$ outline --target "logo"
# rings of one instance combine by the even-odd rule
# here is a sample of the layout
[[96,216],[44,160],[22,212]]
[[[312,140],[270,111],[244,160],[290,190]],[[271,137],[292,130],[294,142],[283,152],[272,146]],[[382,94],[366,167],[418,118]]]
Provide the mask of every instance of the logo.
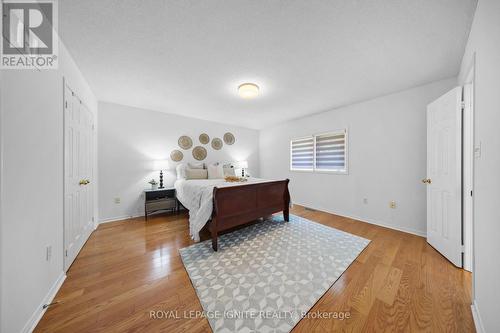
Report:
[[57,55],[58,47],[58,40],[56,32],[57,14],[55,1],[49,0],[32,1],[28,0],[20,1],[16,0],[4,0],[2,3],[2,30],[1,53],[1,61],[0,65],[2,69],[55,69],[58,65],[58,59]]

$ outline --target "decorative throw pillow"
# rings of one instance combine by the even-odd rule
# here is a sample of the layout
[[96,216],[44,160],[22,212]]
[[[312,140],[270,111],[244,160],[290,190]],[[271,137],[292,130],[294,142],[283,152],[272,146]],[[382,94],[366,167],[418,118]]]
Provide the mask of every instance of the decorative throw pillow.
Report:
[[186,175],[185,171],[186,169],[186,165],[182,163],[181,163],[176,166],[177,179],[186,179]]
[[206,169],[196,169],[186,168],[186,179],[190,180],[191,179],[207,179],[208,173]]
[[193,169],[204,169],[205,167],[204,168],[204,163],[190,163],[189,161],[188,166],[188,168]]
[[218,163],[214,163],[216,164],[212,164],[208,165],[208,179],[220,179],[224,178],[224,173],[222,164]]
[[231,176],[236,176],[235,173],[235,171],[233,167],[224,167],[223,169],[224,175],[224,177]]

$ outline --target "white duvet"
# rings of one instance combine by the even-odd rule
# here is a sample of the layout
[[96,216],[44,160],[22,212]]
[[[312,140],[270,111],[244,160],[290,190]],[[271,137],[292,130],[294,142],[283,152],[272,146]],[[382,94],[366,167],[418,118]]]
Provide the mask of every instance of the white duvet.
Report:
[[213,208],[213,188],[216,187],[220,188],[225,187],[243,185],[271,181],[257,178],[248,178],[248,181],[244,182],[227,182],[222,179],[208,179],[190,180],[180,179],[175,182],[174,186],[176,190],[177,199],[189,210],[189,218],[190,234],[193,240],[197,242],[200,240],[199,233],[211,217]]

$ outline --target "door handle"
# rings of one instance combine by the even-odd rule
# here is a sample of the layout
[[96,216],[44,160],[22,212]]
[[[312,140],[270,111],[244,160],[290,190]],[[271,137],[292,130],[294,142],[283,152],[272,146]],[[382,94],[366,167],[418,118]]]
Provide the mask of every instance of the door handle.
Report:
[[432,183],[431,179],[427,178],[426,179],[422,179],[422,182],[426,184],[431,184]]
[[83,179],[79,181],[79,185],[88,185],[90,182],[91,181],[87,179]]

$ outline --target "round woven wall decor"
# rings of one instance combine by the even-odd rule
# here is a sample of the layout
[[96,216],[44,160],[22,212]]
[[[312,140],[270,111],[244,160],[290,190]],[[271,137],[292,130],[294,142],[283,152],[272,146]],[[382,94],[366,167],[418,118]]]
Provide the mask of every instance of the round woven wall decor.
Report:
[[179,147],[185,150],[189,149],[191,148],[193,144],[192,139],[188,136],[184,136],[186,135],[179,137],[178,142]]
[[224,134],[223,139],[226,144],[231,145],[235,143],[235,138],[233,134],[229,132],[228,132]]
[[208,144],[210,140],[210,137],[205,133],[204,133],[200,135],[199,138],[200,143],[204,144]]
[[205,148],[200,146],[197,146],[193,149],[192,154],[195,159],[200,161],[205,159],[207,155],[207,152]]
[[213,138],[211,144],[212,148],[216,150],[220,150],[222,148],[223,144],[222,140],[219,138]]
[[173,150],[170,155],[170,157],[173,161],[178,162],[182,160],[183,158],[183,153],[179,150]]

